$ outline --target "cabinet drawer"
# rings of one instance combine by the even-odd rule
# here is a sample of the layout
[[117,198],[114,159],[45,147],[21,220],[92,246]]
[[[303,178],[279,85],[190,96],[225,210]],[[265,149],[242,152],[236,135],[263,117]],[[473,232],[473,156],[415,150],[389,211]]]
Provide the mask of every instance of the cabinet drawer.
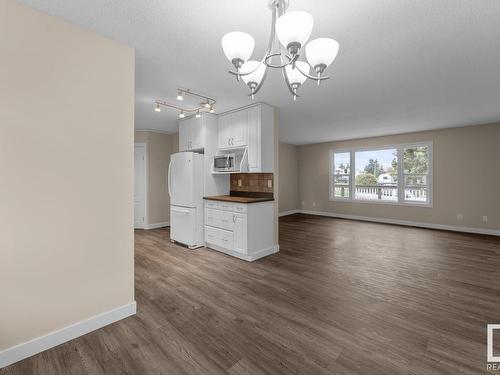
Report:
[[216,245],[226,249],[233,250],[233,232],[209,226],[205,226],[205,243]]
[[213,201],[207,200],[209,201],[205,201],[205,209],[219,209],[219,205],[217,201]]
[[239,213],[248,213],[247,204],[241,203],[237,203],[221,201],[206,201],[205,204],[205,209],[215,209]]
[[207,225],[232,231],[234,224],[234,213],[231,211],[225,211],[209,208],[205,208],[205,225]]

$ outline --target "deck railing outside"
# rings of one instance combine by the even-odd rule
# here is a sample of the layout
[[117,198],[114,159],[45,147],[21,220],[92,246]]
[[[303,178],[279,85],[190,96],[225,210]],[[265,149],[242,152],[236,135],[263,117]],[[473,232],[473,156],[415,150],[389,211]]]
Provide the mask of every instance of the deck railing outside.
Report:
[[[382,184],[380,185],[370,185],[372,186],[358,185],[355,186],[355,199],[362,200],[389,201],[398,202],[398,185],[390,185]],[[405,186],[405,196],[403,200],[413,202],[427,202],[427,188],[424,186]],[[349,198],[349,184],[342,185],[336,184],[334,190],[335,198]]]

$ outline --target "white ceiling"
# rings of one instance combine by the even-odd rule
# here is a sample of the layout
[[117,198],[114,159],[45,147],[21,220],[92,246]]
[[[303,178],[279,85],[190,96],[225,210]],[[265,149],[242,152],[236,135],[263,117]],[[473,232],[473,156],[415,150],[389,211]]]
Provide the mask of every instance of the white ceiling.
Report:
[[[306,10],[314,16],[315,24],[311,38],[326,36],[335,38],[341,45],[339,55],[327,72],[333,78],[318,88],[312,81],[306,83],[297,102],[293,102],[283,82],[279,71],[271,71],[257,99],[280,108],[280,139],[284,142],[299,144],[382,135],[500,121],[500,0],[291,0],[290,10]],[[153,111],[153,102],[156,98],[175,100],[177,86],[183,86],[206,93],[217,99],[217,113],[248,104],[247,89],[242,83],[237,84],[227,72],[231,68],[222,51],[220,39],[226,32],[237,30],[249,32],[256,40],[255,59],[260,59],[267,43],[271,19],[267,0],[71,0],[21,0],[21,2],[129,45],[136,49],[136,128],[177,132],[176,111],[164,109],[160,114]]]

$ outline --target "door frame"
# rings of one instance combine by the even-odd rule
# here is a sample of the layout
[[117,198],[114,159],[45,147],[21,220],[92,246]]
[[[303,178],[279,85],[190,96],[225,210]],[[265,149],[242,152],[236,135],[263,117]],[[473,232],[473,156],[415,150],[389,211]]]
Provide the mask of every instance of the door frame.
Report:
[[[144,221],[143,226],[139,227],[135,227],[135,211],[133,215],[134,229],[146,229],[149,224],[148,216],[149,194],[149,183],[148,152],[148,144],[144,142],[134,142],[134,155],[136,147],[140,147],[144,149],[144,206],[145,204],[144,211]],[[134,172],[134,180],[135,178],[135,170]],[[135,179],[134,184],[135,186]],[[134,194],[135,196],[135,191]]]

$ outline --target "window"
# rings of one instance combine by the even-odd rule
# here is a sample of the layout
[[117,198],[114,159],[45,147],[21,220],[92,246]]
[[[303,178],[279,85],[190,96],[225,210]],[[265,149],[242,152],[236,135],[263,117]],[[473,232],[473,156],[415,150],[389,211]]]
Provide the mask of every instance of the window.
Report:
[[350,197],[350,174],[351,156],[350,152],[343,152],[339,153],[334,153],[333,162],[333,180],[331,184],[333,187],[333,194],[332,194],[335,198],[342,199]]
[[370,149],[337,150],[331,151],[330,186],[330,200],[344,200],[356,202],[371,202],[431,206],[432,188],[432,143],[417,143]]
[[404,186],[404,200],[407,202],[420,202],[427,203],[429,199],[429,146],[416,146],[414,147],[408,147],[403,149],[403,160],[404,166],[403,170]]
[[355,192],[354,196],[356,200],[381,201],[385,201],[398,202],[398,154],[397,149],[382,149],[384,150],[364,151],[355,152]]

